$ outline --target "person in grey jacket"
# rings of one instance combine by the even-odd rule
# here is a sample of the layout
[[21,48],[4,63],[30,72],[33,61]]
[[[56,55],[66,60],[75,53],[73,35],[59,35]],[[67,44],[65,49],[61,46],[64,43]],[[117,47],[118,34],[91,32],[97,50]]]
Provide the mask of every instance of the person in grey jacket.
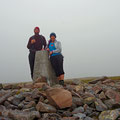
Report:
[[57,78],[58,76],[59,83],[60,85],[64,85],[64,73],[65,75],[63,68],[63,56],[61,52],[62,52],[61,42],[56,40],[56,34],[55,33],[51,33],[50,36],[50,41],[49,41],[47,50],[48,50],[50,55],[50,59],[52,66],[55,71]]

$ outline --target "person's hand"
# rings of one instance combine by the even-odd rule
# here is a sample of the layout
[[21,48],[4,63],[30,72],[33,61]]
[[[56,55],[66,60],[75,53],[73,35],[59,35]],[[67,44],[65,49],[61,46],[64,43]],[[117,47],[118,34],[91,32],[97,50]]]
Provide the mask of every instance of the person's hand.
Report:
[[37,41],[34,39],[33,39],[31,40],[31,44],[33,44]]
[[45,49],[48,51],[49,51],[49,48]]
[[53,51],[50,51],[49,55],[50,53],[50,55],[53,54]]

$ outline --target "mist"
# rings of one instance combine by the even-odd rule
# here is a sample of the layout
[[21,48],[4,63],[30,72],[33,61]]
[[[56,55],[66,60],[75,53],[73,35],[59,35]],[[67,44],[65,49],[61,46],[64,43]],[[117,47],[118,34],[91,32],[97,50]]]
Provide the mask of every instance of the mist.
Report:
[[77,78],[95,76],[120,76],[120,6],[119,8],[120,2],[119,0],[0,0],[0,82],[4,83],[13,82],[22,82],[31,81],[30,74],[30,70],[29,66],[28,57],[29,52],[26,46],[30,37],[34,34],[33,30],[35,26],[40,26],[40,33],[45,37],[48,42],[49,36],[51,32],[55,32],[57,35],[57,40],[62,42],[62,53],[64,56],[64,60],[65,78]]

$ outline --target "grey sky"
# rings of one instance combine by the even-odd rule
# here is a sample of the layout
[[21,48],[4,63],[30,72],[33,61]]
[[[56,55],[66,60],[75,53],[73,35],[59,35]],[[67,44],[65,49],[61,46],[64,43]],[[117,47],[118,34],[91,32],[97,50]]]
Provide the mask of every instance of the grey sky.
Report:
[[60,40],[62,42],[63,52],[65,59],[64,66],[66,74],[66,78],[94,76],[110,75],[108,76],[116,75],[120,75],[120,0],[0,0],[0,61],[0,82],[11,82],[30,81],[30,74],[28,60],[28,51],[26,47],[29,37],[33,35],[33,30],[35,26],[39,26],[41,29],[41,34],[45,36],[48,41],[50,32],[55,32],[57,35],[57,40]]

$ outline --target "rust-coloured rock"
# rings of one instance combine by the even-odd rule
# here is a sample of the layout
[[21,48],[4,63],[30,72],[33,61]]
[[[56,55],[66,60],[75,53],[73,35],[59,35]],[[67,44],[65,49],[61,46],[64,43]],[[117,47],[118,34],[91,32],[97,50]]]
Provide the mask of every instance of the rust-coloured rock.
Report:
[[71,92],[68,91],[64,89],[60,88],[52,88],[50,89],[49,89],[46,91],[47,97],[49,101],[49,103],[55,106],[56,107],[61,108],[59,109],[70,107],[72,106],[72,97]]

